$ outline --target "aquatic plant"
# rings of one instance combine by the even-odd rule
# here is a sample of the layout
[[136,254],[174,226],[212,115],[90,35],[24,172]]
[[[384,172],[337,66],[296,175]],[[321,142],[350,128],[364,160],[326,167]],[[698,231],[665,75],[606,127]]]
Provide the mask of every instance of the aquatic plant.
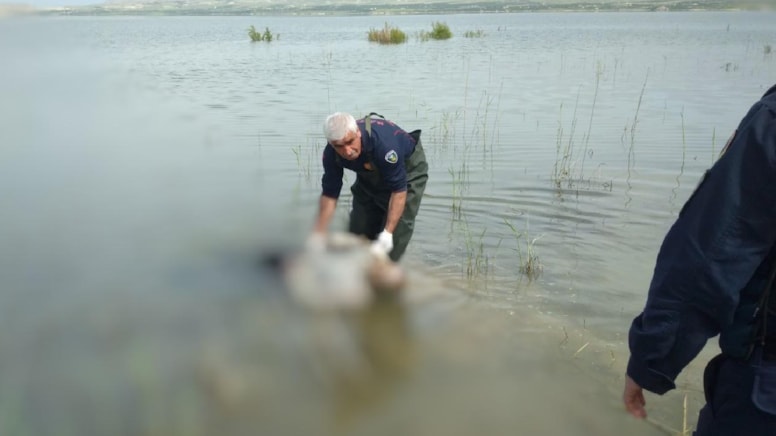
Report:
[[472,31],[472,30],[464,32],[464,37],[469,38],[476,38],[483,37],[485,34],[483,30],[481,29],[477,29]]
[[371,42],[376,42],[382,44],[398,44],[406,42],[406,34],[397,27],[391,27],[386,21],[384,28],[378,29],[373,28],[368,31],[368,40]]
[[263,34],[263,40],[269,42],[270,42],[273,40],[273,36],[267,26],[265,29],[265,31]]
[[517,245],[515,250],[518,255],[519,271],[531,280],[536,279],[541,273],[543,268],[535,249],[535,244],[543,235],[530,239],[528,231],[528,222],[526,219],[526,231],[521,232],[510,222],[506,219],[504,219],[505,224],[509,227],[515,239]]
[[273,35],[269,28],[265,26],[265,30],[263,33],[256,30],[256,29],[252,24],[248,30],[248,34],[252,42],[263,41],[270,42],[274,39],[279,38],[279,35]]
[[418,33],[418,38],[422,41],[428,41],[429,39],[440,40],[450,39],[453,35],[449,27],[446,23],[440,22],[433,22],[431,32],[422,31]]
[[768,55],[771,54],[772,50],[772,49],[771,45],[767,44],[763,47],[764,55]]
[[307,145],[298,144],[290,148],[294,155],[299,175],[303,177],[308,182],[313,182],[317,170],[321,169],[316,164],[320,161],[320,157],[324,147],[318,142],[314,140],[308,139]]
[[731,62],[727,62],[720,68],[725,70],[725,72],[737,71],[739,67],[738,66],[737,64]]
[[483,240],[487,229],[483,229],[479,236],[479,241],[475,242],[473,236],[468,227],[468,222],[464,230],[465,234],[465,240],[467,252],[466,273],[468,278],[472,278],[480,275],[481,274],[487,274],[489,270],[489,256],[484,253],[484,244]]
[[570,129],[568,136],[568,141],[564,144],[564,130],[562,121],[563,105],[562,101],[559,109],[560,112],[557,131],[556,142],[556,161],[554,165],[553,174],[552,178],[555,184],[556,188],[561,189],[563,182],[567,183],[570,189],[573,185],[573,170],[575,162],[574,147],[574,143],[573,139],[577,123],[577,110],[579,103],[579,93],[575,103]]
[[461,164],[460,169],[456,170],[452,166],[448,170],[452,178],[452,186],[453,190],[452,197],[452,210],[454,219],[460,219],[462,211],[462,201],[464,192],[468,190],[469,184],[469,171],[465,159]]
[[431,38],[437,40],[442,40],[451,38],[453,35],[449,27],[446,23],[440,22],[434,22],[432,25]]

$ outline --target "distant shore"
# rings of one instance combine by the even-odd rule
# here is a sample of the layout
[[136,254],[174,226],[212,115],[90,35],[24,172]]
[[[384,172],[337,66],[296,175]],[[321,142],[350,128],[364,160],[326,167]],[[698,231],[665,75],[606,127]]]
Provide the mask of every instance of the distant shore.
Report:
[[84,6],[39,8],[23,5],[0,5],[0,16],[20,14],[97,16],[110,15],[189,16],[240,16],[245,15],[268,16],[327,16],[370,15],[403,15],[534,12],[651,12],[760,10],[765,9],[765,5],[754,2],[748,4],[738,1],[664,1],[621,3],[603,1],[597,3],[585,2],[558,4],[536,3],[516,3],[501,1],[484,1],[468,3],[445,2],[439,3],[417,3],[355,4],[345,3],[321,5],[266,4],[260,5],[247,1],[179,0],[108,3]]

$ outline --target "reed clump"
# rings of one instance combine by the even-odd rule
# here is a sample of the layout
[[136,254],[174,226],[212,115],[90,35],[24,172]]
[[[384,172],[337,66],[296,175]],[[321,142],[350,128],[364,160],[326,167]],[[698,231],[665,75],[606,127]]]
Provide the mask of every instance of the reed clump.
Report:
[[535,249],[535,244],[543,235],[531,238],[529,235],[526,223],[526,230],[522,232],[517,229],[513,224],[506,219],[504,219],[505,224],[509,227],[516,241],[516,246],[515,250],[518,256],[519,270],[523,274],[530,280],[536,279],[543,271],[543,266]]
[[427,41],[430,39],[439,40],[443,40],[450,39],[453,35],[449,27],[446,23],[442,22],[432,22],[432,30],[429,32],[425,31],[421,31],[418,36],[421,41]]
[[471,30],[464,32],[464,37],[469,38],[479,38],[484,36],[485,34],[483,30],[481,29],[477,29],[475,30]]
[[273,35],[273,34],[268,27],[265,27],[265,31],[261,32],[256,29],[255,26],[251,25],[248,30],[248,34],[252,42],[262,41],[269,42],[273,41],[273,39],[279,38],[279,35]]
[[406,42],[406,34],[397,27],[392,27],[386,22],[384,27],[381,29],[377,29],[373,28],[368,31],[368,40],[371,42],[376,42],[380,44],[398,44]]

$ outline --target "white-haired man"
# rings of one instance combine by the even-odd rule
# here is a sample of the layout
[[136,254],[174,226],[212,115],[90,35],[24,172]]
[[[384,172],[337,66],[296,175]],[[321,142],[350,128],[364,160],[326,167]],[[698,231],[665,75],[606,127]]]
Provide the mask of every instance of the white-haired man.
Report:
[[357,120],[349,113],[337,112],[328,116],[324,124],[324,134],[327,140],[323,155],[322,193],[320,198],[319,211],[314,227],[313,239],[324,235],[334,214],[342,186],[343,173],[346,168],[356,173],[356,180],[352,186],[353,202],[349,225],[349,232],[372,239],[372,251],[380,255],[387,255],[392,261],[398,261],[404,253],[414,231],[414,225],[428,177],[428,167],[420,140],[420,130],[407,132],[381,116],[373,113],[362,119]]

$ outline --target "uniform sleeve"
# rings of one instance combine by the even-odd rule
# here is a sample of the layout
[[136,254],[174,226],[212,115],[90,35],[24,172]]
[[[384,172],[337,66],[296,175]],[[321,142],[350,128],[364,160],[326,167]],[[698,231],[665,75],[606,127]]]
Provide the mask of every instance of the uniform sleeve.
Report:
[[642,387],[659,395],[675,387],[674,380],[679,373],[701,350],[708,339],[730,324],[739,301],[739,292],[745,287],[776,241],[776,123],[773,109],[761,102],[755,104],[739,126],[736,136],[725,153],[710,170],[683,208],[677,220],[667,234],[659,251],[646,305],[642,313],[634,319],[629,333],[630,359],[626,373]]
[[322,195],[328,197],[337,199],[339,197],[343,183],[342,180],[344,171],[342,166],[336,163],[336,155],[332,147],[328,145],[324,148],[322,160],[323,164],[322,189]]
[[386,134],[383,131],[381,135],[372,134],[375,136],[374,151],[375,149],[374,161],[382,176],[385,184],[392,192],[399,192],[407,190],[407,177],[405,164],[405,160],[409,155],[408,147],[405,143],[407,139],[408,135],[404,132],[396,128],[396,134]]

